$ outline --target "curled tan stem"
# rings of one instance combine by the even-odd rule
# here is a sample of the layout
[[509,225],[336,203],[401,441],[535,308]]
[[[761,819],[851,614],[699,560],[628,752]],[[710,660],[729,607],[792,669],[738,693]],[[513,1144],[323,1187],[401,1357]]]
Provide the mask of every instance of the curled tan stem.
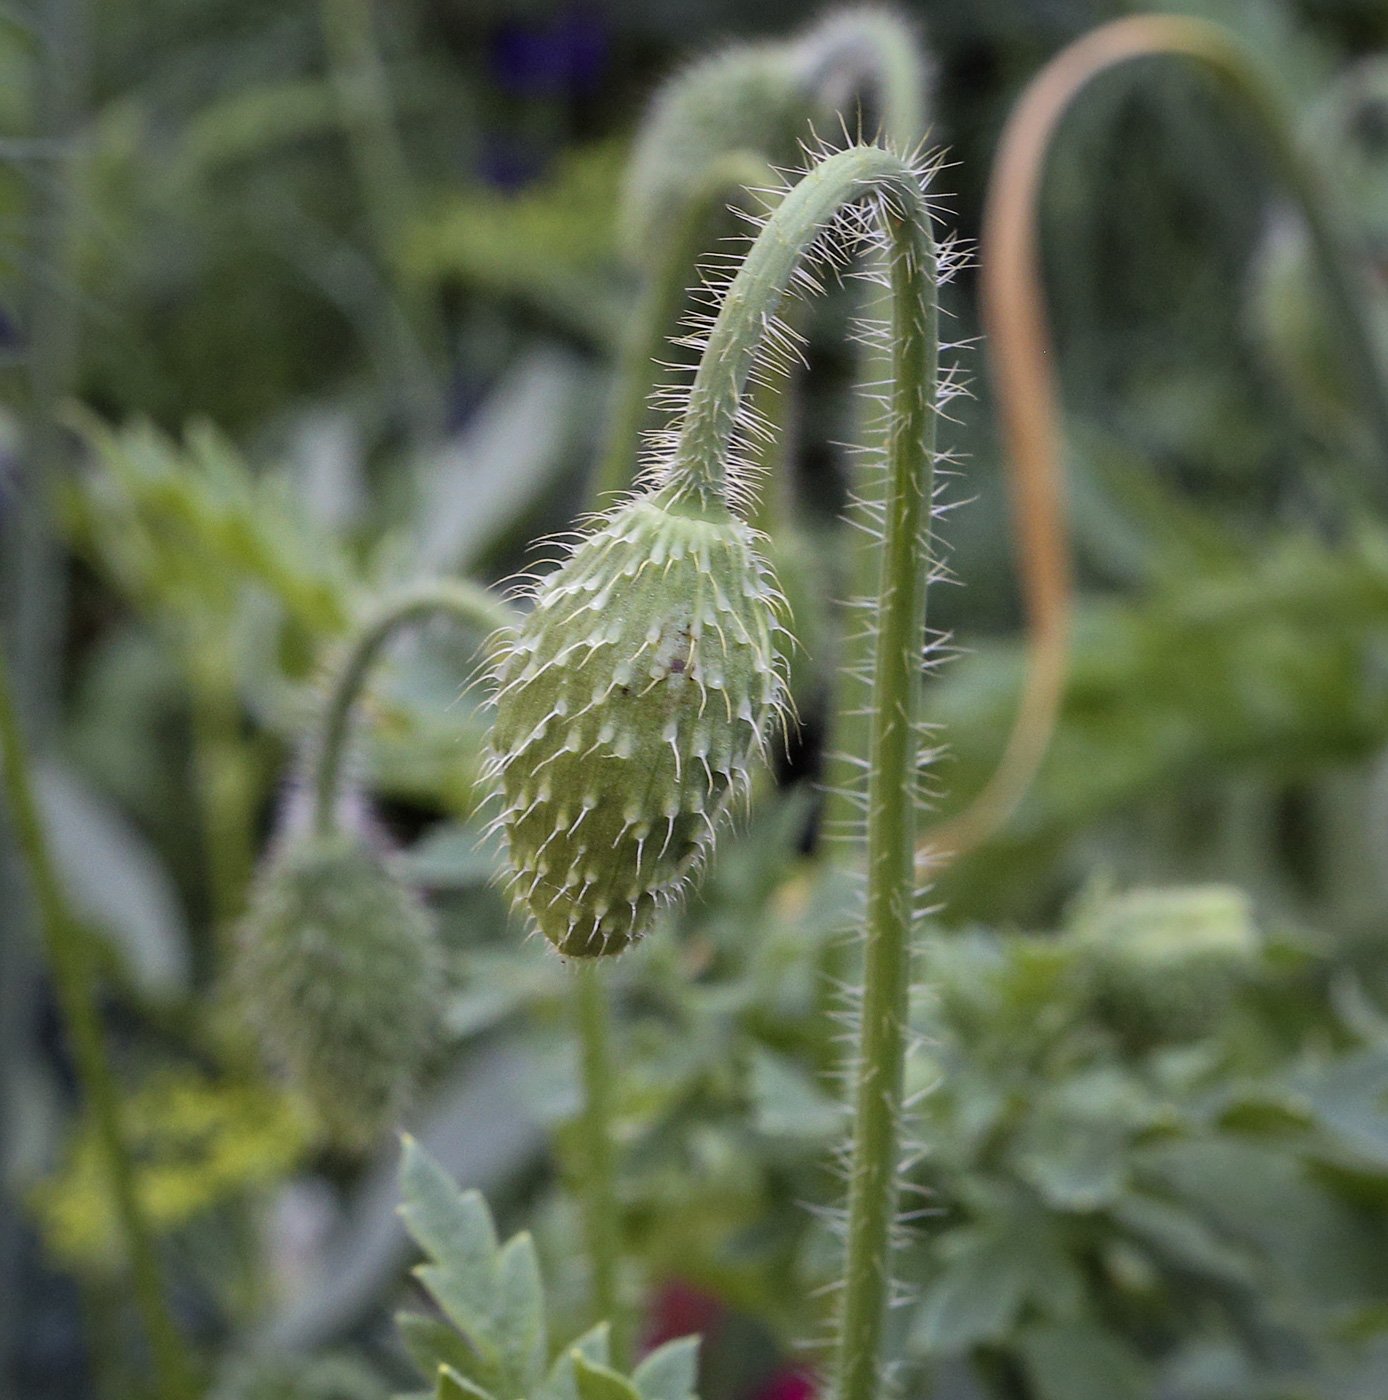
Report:
[[1058,125],[1075,98],[1097,74],[1140,56],[1171,55],[1193,58],[1215,74],[1257,118],[1276,165],[1306,215],[1374,422],[1388,427],[1383,375],[1354,295],[1353,276],[1321,184],[1296,149],[1282,106],[1230,36],[1209,22],[1164,15],[1130,17],[1105,24],[1061,51],[1032,80],[1009,116],[991,172],[981,240],[981,311],[1001,423],[1028,632],[1026,672],[1018,711],[1004,752],[990,781],[962,813],[926,831],[917,846],[918,868],[934,868],[984,843],[1001,829],[1024,799],[1050,743],[1063,698],[1073,601],[1072,567],[1064,500],[1058,387],[1047,324],[1038,247],[1038,208],[1046,160]]

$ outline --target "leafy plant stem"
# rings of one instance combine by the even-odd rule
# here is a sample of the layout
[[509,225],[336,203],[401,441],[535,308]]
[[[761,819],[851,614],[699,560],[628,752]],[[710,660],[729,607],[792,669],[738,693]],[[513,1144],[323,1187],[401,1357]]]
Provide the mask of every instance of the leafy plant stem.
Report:
[[95,1121],[105,1160],[112,1194],[131,1263],[136,1303],[149,1344],[161,1400],[184,1400],[193,1393],[192,1367],[167,1304],[151,1231],[140,1207],[131,1155],[121,1128],[117,1082],[106,1051],[95,995],[95,976],[86,935],[69,911],[48,850],[34,794],[7,662],[0,648],[0,755],[3,759],[5,789],[14,834],[30,873],[44,945],[80,1080]]
[[582,1061],[583,1102],[580,1120],[582,1160],[581,1196],[591,1273],[591,1310],[594,1323],[606,1319],[610,1325],[613,1364],[624,1370],[628,1363],[628,1340],[619,1287],[620,1233],[612,1128],[612,1092],[615,1070],[611,1052],[611,1018],[608,994],[596,961],[579,960],[575,976],[575,996]]
[[315,830],[326,835],[335,828],[337,802],[350,727],[352,709],[363,688],[370,669],[389,640],[402,628],[439,614],[488,634],[513,622],[509,608],[482,587],[463,580],[426,580],[407,586],[385,601],[352,641],[331,684],[328,703],[324,715],[313,780]]

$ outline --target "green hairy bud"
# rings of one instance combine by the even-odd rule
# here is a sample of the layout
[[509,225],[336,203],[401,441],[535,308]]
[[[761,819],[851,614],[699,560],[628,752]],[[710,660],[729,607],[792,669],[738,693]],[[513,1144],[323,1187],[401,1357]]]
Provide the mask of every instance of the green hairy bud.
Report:
[[1119,896],[1092,897],[1077,915],[1072,932],[1084,952],[1099,1005],[1125,1035],[1144,1043],[1195,1039],[1211,1032],[1243,979],[1256,964],[1260,943],[1247,896],[1233,887],[1214,885],[1179,889],[1138,889]]
[[565,956],[592,957],[619,952],[646,931],[654,916],[701,866],[733,798],[747,789],[752,769],[783,709],[784,683],[776,645],[780,599],[751,530],[720,501],[688,497],[669,487],[631,499],[608,516],[536,590],[534,607],[495,666],[496,710],[490,766],[505,805],[498,822],[508,838],[514,890],[551,943]]
[[235,985],[270,1057],[281,1063],[318,1112],[328,1133],[348,1146],[361,1146],[405,1107],[419,1065],[429,1051],[437,1029],[442,970],[431,917],[415,893],[389,872],[381,855],[360,836],[334,831],[293,838],[260,876],[240,935]]

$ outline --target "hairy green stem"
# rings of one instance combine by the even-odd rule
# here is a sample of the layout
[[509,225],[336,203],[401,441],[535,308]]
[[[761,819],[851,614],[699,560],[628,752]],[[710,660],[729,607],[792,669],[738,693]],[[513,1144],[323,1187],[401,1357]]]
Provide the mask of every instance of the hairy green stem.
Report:
[[169,1310],[151,1232],[140,1205],[131,1155],[122,1131],[117,1084],[106,1050],[97,1004],[93,961],[86,935],[69,911],[47,846],[29,774],[28,760],[5,657],[0,647],[0,756],[12,828],[27,865],[38,911],[43,942],[82,1087],[94,1119],[133,1275],[135,1300],[149,1344],[161,1400],[187,1400],[193,1389],[192,1367]]
[[845,205],[876,195],[886,239],[892,294],[892,384],[888,435],[885,528],[876,606],[873,699],[869,760],[866,920],[862,1021],[857,1060],[847,1246],[837,1374],[838,1400],[873,1400],[878,1390],[882,1338],[890,1289],[890,1226],[895,1213],[912,919],[917,775],[916,727],[921,679],[935,450],[935,415],[938,373],[937,255],[919,175],[899,157],[878,147],[855,147],[826,159],[789,192],[768,221],[725,296],[694,382],[669,482],[700,499],[728,493],[727,457],[753,361],[800,259]]
[[837,1371],[839,1400],[869,1400],[877,1393],[882,1334],[890,1286],[890,1228],[896,1209],[896,1180],[908,1013],[916,819],[917,732],[929,559],[929,528],[935,453],[935,399],[938,374],[937,267],[928,222],[922,213],[916,223],[887,216],[892,236],[893,380],[885,523],[877,614],[868,780],[866,933],[844,1298]]
[[352,709],[363,688],[367,674],[387,643],[399,630],[431,616],[443,615],[488,634],[515,621],[510,609],[486,589],[463,580],[439,579],[419,581],[386,599],[349,646],[343,662],[332,681],[316,757],[313,782],[315,831],[326,835],[335,828],[337,803],[349,735]]
[[674,460],[668,469],[668,479],[692,493],[703,496],[726,495],[728,451],[744,399],[748,375],[794,272],[817,237],[824,232],[842,208],[877,192],[900,201],[922,222],[927,218],[918,178],[907,162],[893,153],[875,146],[856,146],[825,159],[796,185],[772,214],[730,286],[711,331],[692,386]]
[[627,1367],[629,1342],[619,1283],[621,1240],[612,1134],[612,1090],[615,1072],[610,1043],[610,1005],[597,960],[578,961],[575,995],[580,1040],[584,1097],[579,1126],[581,1137],[581,1196],[591,1275],[590,1309],[594,1320],[610,1322],[612,1365],[624,1372]]
[[728,152],[712,162],[701,184],[686,200],[652,270],[648,273],[622,348],[604,452],[595,476],[594,493],[600,506],[608,503],[608,497],[631,487],[640,453],[642,430],[648,419],[652,396],[666,375],[661,361],[668,338],[674,333],[698,259],[708,249],[710,231],[718,215],[748,189],[772,184],[774,177],[765,160],[751,150]]

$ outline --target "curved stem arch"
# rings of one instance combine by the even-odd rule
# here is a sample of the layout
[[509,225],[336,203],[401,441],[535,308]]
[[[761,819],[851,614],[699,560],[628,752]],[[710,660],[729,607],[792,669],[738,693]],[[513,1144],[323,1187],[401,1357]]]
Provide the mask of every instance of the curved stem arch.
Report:
[[1141,57],[1170,56],[1193,60],[1211,72],[1256,120],[1275,165],[1307,222],[1351,366],[1384,463],[1388,467],[1388,373],[1366,317],[1366,298],[1342,235],[1332,194],[1299,149],[1282,103],[1268,82],[1232,37],[1213,23],[1176,16],[1137,16],[1107,23],[1066,48],[1037,73],[1014,107],[999,143],[986,201],[981,252],[981,310],[1002,424],[1029,632],[1027,668],[1018,712],[999,766],[984,789],[961,814],[924,834],[917,854],[923,868],[982,844],[1006,823],[1026,794],[1048,747],[1063,697],[1072,609],[1072,567],[1065,516],[1058,384],[1047,326],[1038,245],[1038,211],[1046,160],[1060,123],[1076,99],[1099,74]]
[[[772,213],[723,298],[692,385],[672,463],[666,469],[665,478],[706,496],[727,493],[729,449],[743,404],[748,376],[791,280],[813,246],[845,207],[875,195],[889,242],[890,271],[894,287],[904,280],[928,279],[930,316],[934,318],[938,260],[920,175],[906,160],[879,146],[860,145],[827,157],[794,186]],[[930,412],[912,411],[909,422],[919,429],[927,419],[933,441],[933,373]],[[894,337],[907,337],[912,328],[896,319]],[[897,393],[902,355],[894,355]],[[904,430],[902,423],[893,421],[893,440]],[[894,440],[888,447],[889,457],[902,445]],[[904,310],[894,302],[894,315]]]
[[837,1367],[838,1400],[872,1400],[878,1391],[883,1328],[890,1286],[890,1227],[895,1214],[908,1002],[916,820],[917,727],[922,669],[938,391],[938,256],[920,175],[907,161],[877,146],[857,146],[824,159],[791,190],[769,218],[725,295],[697,370],[675,452],[661,483],[698,507],[725,500],[738,483],[729,480],[728,458],[752,367],[788,285],[813,245],[846,206],[870,200],[884,233],[891,290],[892,381],[886,451],[885,510],[875,617],[871,723],[868,742],[867,875],[862,1013],[857,1057],[847,1245]]
[[333,831],[353,707],[364,687],[367,675],[388,642],[404,627],[440,614],[488,634],[512,624],[514,618],[510,608],[481,586],[462,580],[435,579],[422,581],[404,588],[383,603],[350,644],[346,654],[331,683],[313,773],[313,827],[320,835]]

